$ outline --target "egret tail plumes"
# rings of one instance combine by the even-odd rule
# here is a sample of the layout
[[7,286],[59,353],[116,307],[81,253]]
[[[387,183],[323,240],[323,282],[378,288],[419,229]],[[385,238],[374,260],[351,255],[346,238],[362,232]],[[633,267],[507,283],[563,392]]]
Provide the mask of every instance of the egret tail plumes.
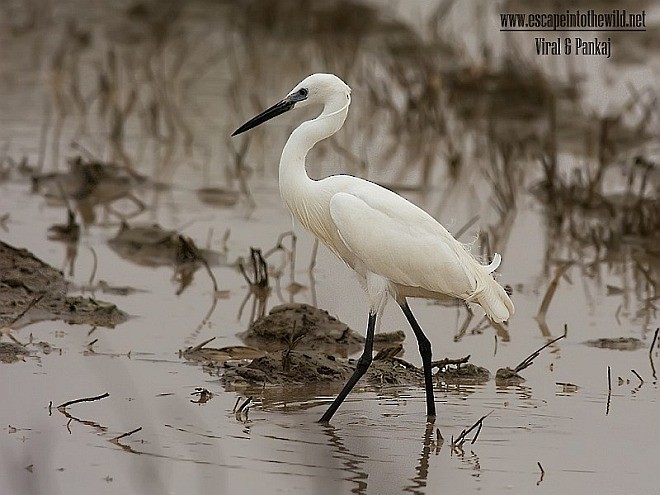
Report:
[[487,265],[483,265],[476,260],[469,250],[469,246],[453,241],[463,249],[456,248],[457,259],[456,264],[461,266],[463,272],[467,278],[469,286],[468,290],[455,295],[469,303],[475,303],[481,306],[491,320],[497,323],[501,323],[508,320],[514,313],[514,306],[509,296],[500,284],[494,279],[492,275],[501,263],[503,257],[498,253],[494,254],[492,262]]
[[508,320],[514,313],[514,306],[508,294],[498,282],[494,279],[493,274],[501,263],[502,257],[498,253],[494,254],[492,262],[487,265],[481,264],[470,252],[470,246],[461,243],[454,239],[443,227],[438,231],[443,233],[444,243],[452,247],[449,254],[446,249],[437,249],[429,258],[427,264],[428,268],[441,267],[432,271],[432,282],[421,286],[429,292],[421,296],[425,297],[442,299],[445,294],[464,300],[469,303],[481,306],[491,320],[497,323],[501,323]]
[[402,309],[417,339],[424,369],[428,416],[435,416],[431,353],[431,344],[414,317],[407,301],[410,296],[435,299],[458,298],[480,305],[494,322],[504,322],[514,313],[514,307],[508,295],[490,274],[500,265],[501,257],[497,253],[489,265],[482,265],[435,219],[423,210],[397,194],[369,181],[347,175],[336,175],[313,181],[305,171],[307,153],[317,142],[334,134],[344,125],[351,99],[351,89],[339,78],[331,74],[313,74],[299,83],[279,102],[239,127],[232,135],[237,135],[292,109],[316,103],[324,107],[318,117],[302,124],[291,134],[281,155],[279,179],[282,198],[296,220],[320,240],[336,255],[358,274],[369,295],[369,313],[364,350],[353,375],[320,420],[328,422],[371,363],[375,327],[388,296],[393,297]]
[[497,323],[501,323],[509,319],[514,314],[514,307],[507,293],[497,281],[493,279],[488,266],[482,266],[482,270],[475,270],[475,275],[476,285],[474,291],[466,300],[469,302],[474,302],[480,305],[491,320]]

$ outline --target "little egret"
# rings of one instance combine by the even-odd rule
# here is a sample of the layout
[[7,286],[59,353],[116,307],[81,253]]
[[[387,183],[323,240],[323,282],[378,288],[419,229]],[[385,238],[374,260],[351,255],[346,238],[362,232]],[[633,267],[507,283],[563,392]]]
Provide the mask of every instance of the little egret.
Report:
[[238,135],[296,107],[319,104],[324,106],[319,116],[303,123],[293,131],[283,149],[279,167],[279,185],[282,198],[294,217],[310,232],[319,239],[338,257],[357,273],[368,295],[369,309],[365,346],[354,373],[320,420],[328,422],[372,362],[374,332],[388,298],[392,296],[402,310],[416,337],[424,369],[427,416],[436,416],[431,369],[431,345],[412,313],[407,301],[409,297],[436,299],[457,298],[480,305],[494,322],[504,322],[514,313],[514,307],[507,293],[490,275],[500,264],[501,256],[496,253],[490,265],[482,265],[438,222],[423,210],[397,194],[367,180],[343,174],[314,180],[307,175],[305,165],[307,152],[317,143],[335,134],[344,125],[351,99],[351,89],[336,75],[319,73],[310,75],[292,89],[284,99],[242,125],[232,135]]

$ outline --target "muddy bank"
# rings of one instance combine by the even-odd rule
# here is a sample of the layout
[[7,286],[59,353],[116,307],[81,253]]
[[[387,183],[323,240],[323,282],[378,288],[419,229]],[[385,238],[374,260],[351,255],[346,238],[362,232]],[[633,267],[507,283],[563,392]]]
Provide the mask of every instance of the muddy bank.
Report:
[[[237,384],[267,386],[283,386],[307,384],[311,385],[336,383],[338,387],[344,384],[354,372],[358,359],[341,359],[329,354],[313,351],[284,350],[270,353],[253,360],[248,364],[243,363],[223,369],[223,382],[227,388],[236,388]],[[382,352],[377,354],[367,372],[360,382],[363,386],[380,387],[385,385],[396,386],[424,386],[424,377],[423,370],[389,352]],[[488,369],[469,363],[463,363],[456,365],[442,366],[433,374],[437,385],[472,384],[487,382],[492,377]]]
[[[347,325],[325,311],[306,304],[291,303],[277,306],[272,309],[268,315],[252,323],[246,332],[238,336],[248,345],[267,351],[275,351],[287,349],[293,346],[297,350],[320,350],[345,357],[358,351],[362,348],[365,338],[354,331]],[[376,348],[395,342],[402,342],[405,338],[405,333],[401,331],[387,333],[380,333],[375,336],[374,343]]]
[[[329,384],[339,386],[346,382],[354,372],[357,360],[345,356],[362,351],[365,338],[325,311],[306,304],[291,303],[274,307],[268,315],[251,324],[247,331],[239,335],[248,346],[232,346],[220,348],[205,347],[213,338],[179,352],[181,358],[194,362],[201,363],[214,374],[221,375],[226,388],[230,389],[270,385],[277,386]],[[423,386],[424,379],[423,370],[401,358],[405,336],[404,331],[376,334],[374,345],[376,352],[370,367],[360,382],[369,386]],[[434,362],[435,378],[438,384],[480,383],[490,380],[490,373],[487,369],[468,363],[469,356],[461,359],[446,359]]]
[[15,248],[0,241],[0,327],[8,326],[19,328],[37,321],[50,320],[60,320],[73,324],[87,324],[105,327],[112,327],[127,320],[127,315],[113,304],[86,297],[73,297],[67,295],[68,285],[62,273],[37,258],[27,250]]
[[471,363],[465,363],[459,365],[440,369],[434,376],[439,381],[450,384],[472,384],[483,383],[489,381],[491,376],[489,370],[483,367],[475,365]]
[[[293,351],[277,351],[256,359],[246,365],[241,365],[227,369],[224,374],[223,381],[228,385],[243,382],[250,384],[283,385],[294,384],[310,384],[322,382],[330,383],[335,382],[338,386],[343,384],[353,374],[356,363],[355,359],[345,360],[339,359],[332,355],[313,351]],[[389,385],[422,385],[424,379],[422,370],[400,359],[386,357],[382,359],[375,359],[361,382],[374,386]]]
[[0,342],[0,362],[9,364],[15,362],[24,360],[31,353],[28,349],[22,345],[10,342]]

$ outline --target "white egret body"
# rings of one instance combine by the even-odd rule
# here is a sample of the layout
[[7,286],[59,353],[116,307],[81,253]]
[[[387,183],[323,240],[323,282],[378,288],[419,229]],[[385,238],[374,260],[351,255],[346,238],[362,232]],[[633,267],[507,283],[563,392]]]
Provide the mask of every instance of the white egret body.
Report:
[[323,104],[323,110],[317,118],[303,123],[293,131],[282,152],[279,170],[279,181],[282,198],[295,218],[359,275],[369,296],[370,309],[365,350],[354,374],[320,421],[328,421],[370,364],[375,325],[389,296],[393,297],[402,308],[417,337],[424,366],[427,398],[427,415],[435,416],[430,364],[431,352],[430,343],[415,320],[406,301],[407,297],[442,299],[452,297],[479,304],[494,322],[503,322],[513,314],[514,308],[509,296],[490,274],[500,265],[501,257],[496,253],[491,265],[482,265],[438,222],[423,210],[397,194],[369,181],[348,175],[335,175],[317,181],[308,177],[305,167],[306,155],[316,143],[336,133],[344,125],[351,99],[351,90],[339,77],[329,74],[314,74],[301,81],[283,100],[241,126],[233,135],[244,132],[290,109],[316,103]]

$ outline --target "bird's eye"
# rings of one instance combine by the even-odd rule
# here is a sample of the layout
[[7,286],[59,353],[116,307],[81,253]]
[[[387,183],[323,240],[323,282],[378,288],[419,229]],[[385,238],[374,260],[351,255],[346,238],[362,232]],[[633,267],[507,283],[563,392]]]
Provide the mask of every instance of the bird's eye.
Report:
[[308,93],[308,90],[305,88],[301,88],[298,92],[301,96],[306,97],[307,97]]

